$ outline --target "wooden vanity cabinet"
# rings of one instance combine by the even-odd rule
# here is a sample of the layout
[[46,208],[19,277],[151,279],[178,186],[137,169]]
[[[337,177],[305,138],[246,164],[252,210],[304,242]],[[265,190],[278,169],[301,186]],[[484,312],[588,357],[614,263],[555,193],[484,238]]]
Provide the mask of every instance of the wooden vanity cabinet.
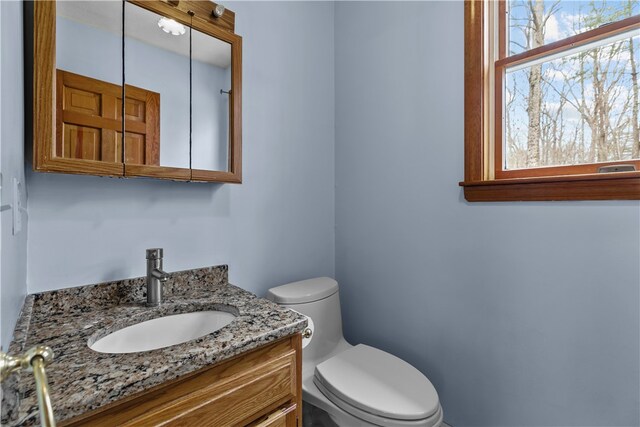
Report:
[[297,334],[242,354],[231,359],[155,387],[149,390],[121,400],[67,421],[59,422],[60,426],[195,426],[200,427],[227,426],[276,427],[297,427],[302,425],[301,382],[301,336]]

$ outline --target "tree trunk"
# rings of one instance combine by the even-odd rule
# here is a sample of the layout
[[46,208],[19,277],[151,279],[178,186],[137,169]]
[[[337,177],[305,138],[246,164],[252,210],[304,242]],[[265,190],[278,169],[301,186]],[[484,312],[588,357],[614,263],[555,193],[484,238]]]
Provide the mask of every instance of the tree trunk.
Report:
[[595,157],[595,162],[602,162],[608,160],[609,154],[609,150],[607,138],[607,130],[610,120],[607,109],[608,99],[608,94],[605,88],[606,75],[601,69],[602,48],[597,48],[594,52],[594,61],[592,73],[594,96],[594,121],[592,129],[592,140],[596,150]]
[[[542,65],[538,64],[531,67],[529,78],[528,115],[529,121],[527,143],[527,167],[533,167],[539,166],[540,158],[540,131],[542,95],[541,91],[542,69]],[[530,47],[531,49],[544,45],[544,0],[534,0],[533,5],[530,0],[529,5],[531,12],[531,18],[532,32],[530,36]]]
[[640,159],[640,135],[639,112],[639,94],[637,65],[635,59],[635,50],[633,38],[629,38],[629,44],[630,60],[632,84],[632,155],[633,159]]

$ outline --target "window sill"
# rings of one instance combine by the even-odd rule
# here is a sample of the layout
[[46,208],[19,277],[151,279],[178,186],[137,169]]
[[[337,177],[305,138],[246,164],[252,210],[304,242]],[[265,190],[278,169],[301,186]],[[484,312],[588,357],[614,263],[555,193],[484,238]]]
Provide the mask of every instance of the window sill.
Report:
[[465,199],[470,202],[542,201],[565,200],[640,200],[640,172],[621,172],[606,174],[593,174],[524,178],[502,179],[479,181],[468,181],[459,183],[464,189]]

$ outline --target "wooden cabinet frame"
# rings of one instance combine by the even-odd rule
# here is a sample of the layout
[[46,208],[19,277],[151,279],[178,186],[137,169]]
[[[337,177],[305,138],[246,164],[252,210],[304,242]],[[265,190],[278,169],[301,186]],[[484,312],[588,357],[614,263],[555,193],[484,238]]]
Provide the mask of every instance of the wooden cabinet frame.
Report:
[[[488,64],[488,53],[491,27],[489,23],[490,0],[468,0],[464,4],[465,44],[464,56],[465,62],[464,82],[465,88],[465,111],[464,115],[465,127],[465,164],[464,181],[458,184],[464,188],[464,194],[467,201],[529,201],[560,200],[640,200],[640,171],[603,174],[587,173],[582,169],[580,174],[567,175],[565,169],[557,168],[557,174],[550,176],[536,176],[520,177],[512,175],[508,177],[502,176],[495,171],[494,162],[502,160],[494,148],[494,141],[490,140],[491,99],[493,95],[489,77],[489,69],[496,66],[498,72],[504,69],[506,62],[503,58],[494,64]],[[557,43],[547,45],[530,52],[512,57],[509,61],[520,61],[527,57],[546,54],[561,47]],[[638,25],[640,20],[637,16],[607,27],[608,30],[620,31]],[[603,29],[577,36],[585,43],[591,37],[598,36]],[[505,40],[500,40],[500,49],[504,50]]]
[[179,1],[151,0],[126,0],[131,3],[173,19],[185,25],[231,44],[232,66],[230,102],[229,151],[228,171],[215,171],[195,169],[166,167],[153,165],[139,165],[56,157],[56,53],[56,1],[36,1],[32,3],[33,13],[33,167],[34,171],[121,177],[150,177],[186,181],[241,183],[242,179],[242,101],[242,38],[234,33],[235,23],[235,13],[227,9],[221,18],[213,17],[212,12],[216,4],[207,0],[183,0]]

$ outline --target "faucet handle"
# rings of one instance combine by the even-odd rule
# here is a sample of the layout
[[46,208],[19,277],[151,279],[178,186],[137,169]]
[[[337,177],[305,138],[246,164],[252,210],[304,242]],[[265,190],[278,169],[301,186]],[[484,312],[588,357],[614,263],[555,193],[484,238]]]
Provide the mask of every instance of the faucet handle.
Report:
[[151,248],[146,250],[146,259],[162,259],[163,257],[163,249],[161,248]]

